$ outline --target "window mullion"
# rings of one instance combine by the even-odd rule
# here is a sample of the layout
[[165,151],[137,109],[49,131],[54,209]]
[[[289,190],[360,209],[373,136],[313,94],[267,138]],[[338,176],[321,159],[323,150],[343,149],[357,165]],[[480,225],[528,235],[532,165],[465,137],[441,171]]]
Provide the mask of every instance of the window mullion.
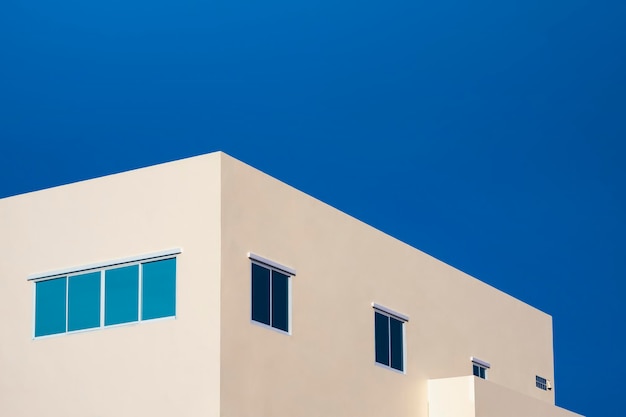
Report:
[[391,325],[390,321],[391,319],[388,315],[387,318],[387,324],[388,334],[389,358],[388,356],[389,362],[388,361],[390,368],[392,364],[392,355],[391,336]]
[[143,276],[143,265],[141,262],[138,267],[138,313],[137,317],[139,322],[142,321],[142,298]]
[[100,271],[100,327],[104,327],[104,323],[105,303],[105,270],[101,270],[103,271]]
[[65,331],[67,334],[69,327],[68,323],[69,319],[69,281],[70,277],[68,275],[65,279],[65,284],[66,282],[65,289]]
[[269,324],[272,328],[273,326],[273,276],[274,273],[272,269],[269,269],[270,274],[269,285],[270,286],[269,291]]

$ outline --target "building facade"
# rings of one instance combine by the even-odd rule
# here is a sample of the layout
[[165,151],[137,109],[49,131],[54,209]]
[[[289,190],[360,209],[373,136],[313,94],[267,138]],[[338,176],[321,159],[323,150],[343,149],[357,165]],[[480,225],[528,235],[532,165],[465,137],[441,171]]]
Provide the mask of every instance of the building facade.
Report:
[[0,415],[16,417],[118,417],[153,416],[296,417],[333,416],[462,417],[565,417],[578,415],[555,406],[551,317],[333,208],[219,152],[0,200],[0,304],[4,342],[0,346]]

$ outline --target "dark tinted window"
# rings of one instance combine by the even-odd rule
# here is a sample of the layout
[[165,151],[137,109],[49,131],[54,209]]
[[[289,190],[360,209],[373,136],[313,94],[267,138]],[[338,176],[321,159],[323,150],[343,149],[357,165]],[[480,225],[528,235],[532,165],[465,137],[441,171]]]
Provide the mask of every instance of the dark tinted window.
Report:
[[391,352],[391,367],[398,370],[403,371],[403,323],[396,319],[390,317],[390,330]]
[[272,289],[271,301],[272,307],[272,326],[284,331],[288,331],[289,299],[288,291],[289,277],[276,271],[272,271],[272,281],[271,285]]
[[376,362],[393,368],[400,371],[404,371],[404,351],[403,330],[404,322],[394,317],[375,311],[375,350]]
[[478,365],[474,363],[473,366],[473,375],[483,379],[486,379],[486,368],[482,366]]
[[536,376],[536,387],[541,389],[543,390],[547,390],[547,381],[545,378],[538,376]]
[[390,351],[389,346],[389,317],[375,311],[375,340],[376,362],[386,365],[390,365],[389,356]]
[[252,263],[252,304],[251,308],[253,321],[259,322],[289,333],[290,293],[289,295],[290,276],[272,268]]
[[270,270],[257,264],[252,264],[252,320],[270,325]]

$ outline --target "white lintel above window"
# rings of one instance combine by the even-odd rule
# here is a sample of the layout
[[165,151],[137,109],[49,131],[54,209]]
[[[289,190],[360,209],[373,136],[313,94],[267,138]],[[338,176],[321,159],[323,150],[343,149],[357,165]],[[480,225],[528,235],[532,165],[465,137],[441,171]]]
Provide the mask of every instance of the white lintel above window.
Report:
[[296,274],[296,269],[281,264],[261,256],[251,252],[248,252],[248,258],[254,261],[268,266],[275,269],[287,273],[288,275],[295,276]]
[[488,369],[491,367],[490,363],[477,358],[472,356],[471,358],[470,356],[471,361],[476,364]]
[[28,275],[27,281],[36,281],[75,273],[130,263],[142,261],[153,260],[175,256],[183,252],[181,248],[176,248],[167,250],[117,259],[67,268],[63,269]]
[[371,305],[374,309],[405,322],[409,322],[409,316],[403,314],[383,306],[372,301]]

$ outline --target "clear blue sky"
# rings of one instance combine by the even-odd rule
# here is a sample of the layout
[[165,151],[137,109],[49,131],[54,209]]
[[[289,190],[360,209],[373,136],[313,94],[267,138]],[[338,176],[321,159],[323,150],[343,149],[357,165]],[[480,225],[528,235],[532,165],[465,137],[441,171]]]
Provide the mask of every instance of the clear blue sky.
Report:
[[552,315],[554,323],[557,404],[589,416],[621,415],[625,366],[626,228],[626,2],[566,0],[456,1],[253,1],[69,0],[51,1],[3,0],[0,6],[0,197],[12,195],[220,149]]

